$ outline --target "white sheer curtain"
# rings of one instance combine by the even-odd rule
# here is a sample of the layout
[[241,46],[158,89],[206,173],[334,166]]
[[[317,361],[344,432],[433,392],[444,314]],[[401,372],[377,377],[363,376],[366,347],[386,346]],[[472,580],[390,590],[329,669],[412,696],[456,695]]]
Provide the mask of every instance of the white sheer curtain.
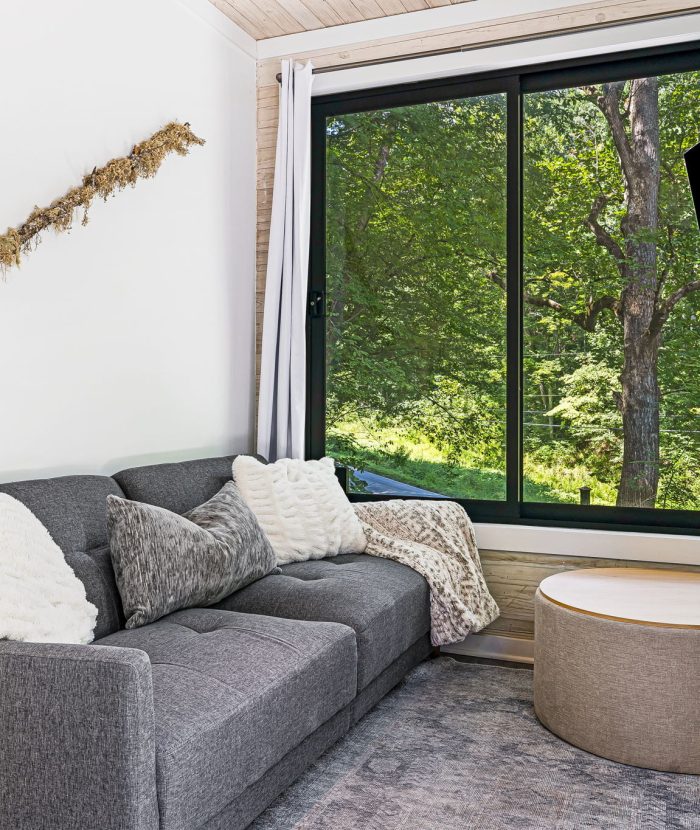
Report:
[[303,458],[305,449],[306,329],[310,218],[310,132],[312,65],[300,66],[286,59],[282,64],[279,120],[265,297],[258,412],[257,452],[272,461],[282,457]]

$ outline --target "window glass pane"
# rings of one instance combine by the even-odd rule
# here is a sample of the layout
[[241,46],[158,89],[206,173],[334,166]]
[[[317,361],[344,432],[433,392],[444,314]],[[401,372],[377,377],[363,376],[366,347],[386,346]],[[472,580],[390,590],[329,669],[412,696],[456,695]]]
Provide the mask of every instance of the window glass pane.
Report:
[[401,494],[425,492],[467,498],[504,500],[505,494],[506,307],[506,94],[486,96],[332,117],[327,120],[327,452],[352,468],[351,487],[354,491]]
[[692,291],[700,260],[700,239],[683,162],[683,153],[700,139],[700,73],[692,72],[526,95],[524,109],[524,494],[527,501],[577,503],[590,497],[591,504],[700,510],[700,292]]

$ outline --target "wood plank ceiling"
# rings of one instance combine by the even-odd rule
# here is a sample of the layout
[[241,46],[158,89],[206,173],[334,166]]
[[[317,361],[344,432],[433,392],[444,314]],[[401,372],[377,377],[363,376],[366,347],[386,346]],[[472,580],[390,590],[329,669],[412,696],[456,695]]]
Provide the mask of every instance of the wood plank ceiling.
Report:
[[421,10],[467,2],[471,0],[209,0],[220,10],[256,40],[280,36]]

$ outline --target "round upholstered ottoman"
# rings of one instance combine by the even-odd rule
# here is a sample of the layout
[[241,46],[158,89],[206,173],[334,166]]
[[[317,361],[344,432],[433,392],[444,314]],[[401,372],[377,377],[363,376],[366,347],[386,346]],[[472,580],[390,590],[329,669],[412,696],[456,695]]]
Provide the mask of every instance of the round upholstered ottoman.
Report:
[[700,774],[700,574],[648,569],[580,569],[551,576],[542,582],[536,594],[535,629],[534,701],[536,714],[545,727],[568,742],[590,752],[615,761],[656,770]]

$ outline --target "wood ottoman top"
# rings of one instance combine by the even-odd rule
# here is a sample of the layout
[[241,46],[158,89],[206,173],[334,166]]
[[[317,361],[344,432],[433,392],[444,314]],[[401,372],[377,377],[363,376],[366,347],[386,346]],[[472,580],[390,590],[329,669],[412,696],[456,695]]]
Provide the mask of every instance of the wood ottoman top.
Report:
[[675,628],[700,629],[700,573],[652,569],[620,568],[592,568],[563,572],[544,579],[539,586],[541,594],[550,601],[573,611],[616,621]]

